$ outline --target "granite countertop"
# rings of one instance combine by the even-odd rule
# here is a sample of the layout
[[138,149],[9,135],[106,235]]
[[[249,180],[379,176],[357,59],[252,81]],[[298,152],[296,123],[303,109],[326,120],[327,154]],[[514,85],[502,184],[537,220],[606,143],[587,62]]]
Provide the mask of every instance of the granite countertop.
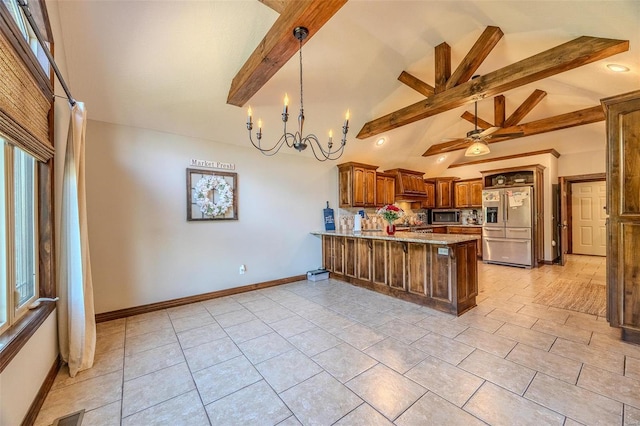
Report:
[[314,235],[329,235],[383,240],[397,241],[428,244],[443,245],[448,245],[477,240],[477,235],[451,234],[446,234],[420,233],[397,231],[394,236],[387,235],[385,231],[377,230],[364,230],[358,233],[350,231],[322,231],[310,232]]

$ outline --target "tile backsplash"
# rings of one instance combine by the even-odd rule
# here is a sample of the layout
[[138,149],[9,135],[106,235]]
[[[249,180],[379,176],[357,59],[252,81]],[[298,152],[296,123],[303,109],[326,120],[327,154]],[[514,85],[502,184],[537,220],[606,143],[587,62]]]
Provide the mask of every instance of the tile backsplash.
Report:
[[[336,211],[336,227],[340,230],[349,230],[353,229],[354,216],[363,209],[365,213],[365,218],[361,220],[361,226],[363,230],[372,229],[384,229],[387,224],[381,217],[377,215],[377,208],[338,208]],[[474,224],[472,220],[475,210],[476,224],[482,225],[482,208],[475,209],[461,209],[461,220],[463,225]],[[424,210],[415,211],[411,210],[408,204],[406,206],[399,204],[401,208],[405,211],[405,216],[396,222],[396,224],[414,224],[419,220],[418,213]]]

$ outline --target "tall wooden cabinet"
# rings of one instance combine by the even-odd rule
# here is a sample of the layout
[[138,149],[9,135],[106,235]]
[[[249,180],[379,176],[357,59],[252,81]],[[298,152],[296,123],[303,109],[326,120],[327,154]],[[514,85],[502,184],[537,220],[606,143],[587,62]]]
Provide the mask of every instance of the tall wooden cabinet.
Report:
[[376,172],[377,166],[368,165],[354,162],[349,162],[338,165],[339,173],[339,207],[374,207],[376,204]]
[[623,331],[622,336],[624,340],[640,343],[640,263],[638,257],[640,248],[640,90],[601,100],[606,113],[607,153],[607,200],[608,226],[607,257],[607,318],[612,326],[621,327]]

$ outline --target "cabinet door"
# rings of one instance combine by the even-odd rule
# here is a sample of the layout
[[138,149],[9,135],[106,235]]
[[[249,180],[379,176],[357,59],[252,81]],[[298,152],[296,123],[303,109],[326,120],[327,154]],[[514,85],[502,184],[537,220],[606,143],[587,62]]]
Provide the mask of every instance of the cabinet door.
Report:
[[376,206],[382,206],[389,203],[387,203],[388,197],[386,193],[386,183],[388,178],[384,176],[378,176],[377,174],[376,179]]
[[427,270],[427,254],[428,244],[408,244],[407,263],[407,288],[409,292],[422,295],[427,295],[427,290],[428,275]]
[[349,168],[341,168],[339,171],[339,201],[340,207],[351,207],[353,202],[352,195],[352,184],[353,186],[352,177],[352,170]]
[[470,203],[471,207],[482,207],[482,194],[483,186],[481,178],[480,180],[470,182]]
[[373,240],[369,239],[357,239],[357,277],[362,280],[371,281],[372,277],[372,246]]
[[436,208],[449,208],[453,207],[452,192],[452,181],[448,180],[436,180]]
[[344,275],[344,237],[334,237],[333,248],[333,257],[332,255],[333,272],[340,275]]
[[380,284],[387,285],[387,269],[386,246],[386,241],[382,240],[373,240],[373,262],[373,282],[376,284]]
[[606,108],[607,130],[607,212],[609,216],[607,229],[609,237],[607,244],[607,318],[611,325],[622,327],[622,339],[640,344],[640,267],[637,259],[640,252],[640,175],[637,170],[640,164],[640,91],[630,93],[601,101]]
[[385,203],[383,204],[393,204],[395,201],[395,178],[391,177],[387,177],[386,176],[384,185],[385,187]]
[[470,193],[470,187],[468,182],[456,182],[454,185],[455,190],[454,197],[454,204],[456,208],[462,208],[469,207],[470,203],[470,196],[469,191]]
[[365,194],[366,190],[365,181],[365,169],[353,167],[353,201],[352,205],[355,207],[361,207],[365,205]]
[[390,287],[405,290],[405,260],[407,247],[407,243],[394,241],[388,241],[387,247],[388,249],[387,269],[388,273],[387,282]]
[[323,235],[322,238],[323,268],[329,271],[333,272],[334,270],[333,262],[334,254],[334,241],[335,237],[326,235]]
[[357,261],[356,238],[350,237],[344,237],[344,274],[351,277],[356,277]]
[[436,204],[435,199],[435,184],[432,182],[424,182],[424,186],[426,195],[426,199],[421,203],[421,207],[424,208],[435,208]]
[[365,169],[364,172],[364,206],[375,206],[376,202],[376,174],[375,170]]

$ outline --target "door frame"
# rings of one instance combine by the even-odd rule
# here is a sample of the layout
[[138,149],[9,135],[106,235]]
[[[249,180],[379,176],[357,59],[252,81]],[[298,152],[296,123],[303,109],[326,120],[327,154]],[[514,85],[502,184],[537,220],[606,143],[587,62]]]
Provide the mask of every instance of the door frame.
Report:
[[571,249],[572,233],[572,221],[571,202],[572,190],[571,185],[575,183],[606,181],[606,173],[596,173],[592,174],[588,174],[558,177],[559,188],[561,192],[560,203],[560,220],[558,225],[561,229],[560,236],[560,246],[561,244],[559,264],[564,267],[566,260],[566,255],[570,253]]

